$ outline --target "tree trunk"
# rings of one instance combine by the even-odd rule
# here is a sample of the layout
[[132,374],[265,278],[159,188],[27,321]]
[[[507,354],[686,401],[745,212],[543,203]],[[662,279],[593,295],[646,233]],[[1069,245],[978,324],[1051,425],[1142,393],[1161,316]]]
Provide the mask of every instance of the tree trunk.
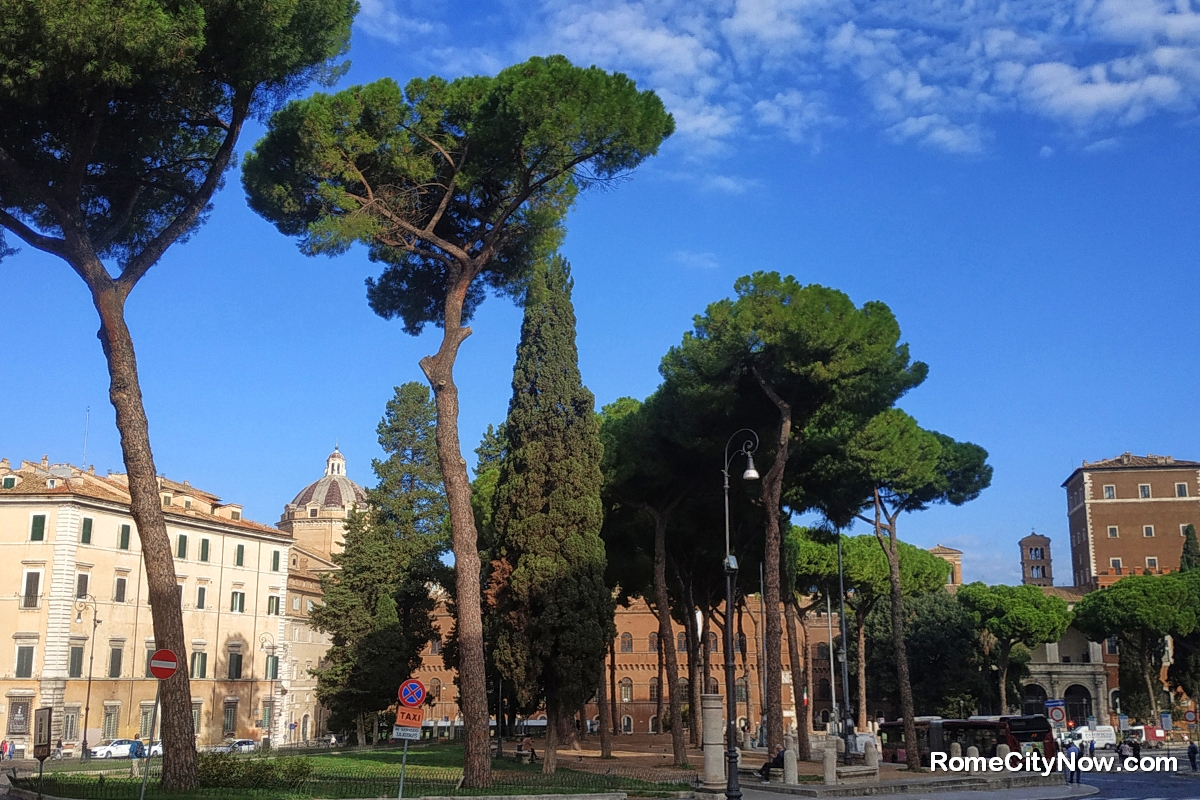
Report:
[[361,712],[356,715],[356,735],[357,741],[356,743],[358,747],[364,747],[366,744],[365,712]]
[[891,547],[884,542],[878,518],[880,501],[876,492],[877,515],[875,532],[888,561],[889,569],[892,633],[895,656],[906,747],[907,764],[910,771],[915,772],[921,769],[920,753],[917,744],[912,689],[906,650],[902,590],[897,540],[894,521],[890,521],[888,530]]
[[666,668],[666,687],[660,686],[660,692],[666,689],[670,709],[673,762],[675,766],[685,766],[689,763],[682,727],[682,701],[678,689],[678,667],[675,649],[675,639],[672,629],[665,571],[666,553],[665,543],[667,517],[661,513],[655,513],[654,587],[656,612],[658,617],[660,650],[663,654]]
[[657,654],[657,670],[658,690],[656,700],[656,716],[658,732],[661,733],[665,731],[664,720],[664,682],[665,668],[662,642],[660,639]]
[[800,645],[804,658],[804,688],[806,700],[804,712],[804,741],[808,754],[805,758],[811,758],[811,733],[813,729],[813,704],[812,671],[809,667],[811,653],[808,642],[807,619],[807,610],[802,613],[797,609],[799,628],[802,637]]
[[859,731],[866,731],[868,726],[866,670],[865,610],[859,607],[855,612],[858,657],[857,662],[857,675],[858,689],[857,693],[858,705],[858,714],[857,727]]
[[1161,693],[1161,683],[1157,691],[1155,685],[1158,676],[1153,668],[1153,659],[1150,652],[1150,648],[1145,645],[1147,634],[1141,636],[1143,643],[1139,657],[1141,661],[1142,669],[1148,692],[1148,697],[1152,711],[1152,717],[1149,722],[1153,725],[1157,725],[1160,717],[1159,704],[1159,697]]
[[619,724],[619,717],[617,711],[616,668],[616,660],[615,641],[610,641],[609,678],[609,694],[611,725],[612,733],[615,735],[620,733]]
[[601,676],[598,687],[599,731],[602,758],[612,758],[612,737],[611,722],[607,694],[607,681],[602,669]]
[[470,280],[459,280],[446,295],[443,339],[437,354],[423,358],[420,364],[433,389],[437,414],[436,437],[440,469],[443,475],[451,521],[453,551],[455,558],[457,632],[459,655],[460,711],[462,715],[464,737],[463,788],[481,788],[490,785],[491,766],[481,601],[481,566],[466,462],[462,455],[458,432],[458,392],[453,380],[453,368],[459,346],[471,332],[470,328],[461,326],[463,302]]
[[807,683],[807,666],[802,654],[802,646],[807,646],[805,641],[802,645],[797,622],[798,614],[793,596],[786,602],[785,609],[789,658],[792,675],[792,687],[796,717],[798,757],[804,762],[811,758],[811,746],[808,727],[807,698],[805,690]]
[[776,452],[774,461],[763,480],[761,497],[766,520],[764,551],[764,613],[765,621],[764,652],[765,663],[764,700],[767,728],[767,749],[771,754],[784,745],[782,717],[782,632],[780,559],[782,548],[780,521],[782,485],[789,454],[792,425],[791,407],[773,389],[754,368],[753,373],[763,391],[779,411],[780,419],[776,440]]
[[695,626],[695,609],[691,602],[691,592],[689,587],[687,594],[685,629],[685,638],[688,648],[689,714],[689,744],[694,747],[699,747],[701,743],[700,732],[702,724],[700,717],[700,696],[701,690],[700,683],[701,677],[699,665],[699,643]]
[[1009,658],[1012,646],[1000,641],[997,656],[997,661],[999,684],[999,705],[1000,715],[1008,715],[1007,688],[1007,674],[1009,667]]
[[124,294],[113,288],[91,293],[102,323],[98,334],[107,363],[110,379],[110,400],[115,410],[130,498],[130,511],[136,526],[147,577],[147,586],[156,647],[171,650],[184,666],[162,683],[160,697],[161,739],[163,746],[162,784],[164,789],[189,790],[195,788],[197,776],[191,693],[187,665],[188,657],[175,564],[162,508],[132,339],[124,318]]
[[709,645],[711,630],[711,609],[707,609],[702,615],[701,642],[701,676],[703,693],[708,693],[711,680],[711,658],[712,652]]
[[547,706],[547,740],[543,755],[542,774],[547,775],[552,775],[556,772],[558,740],[558,731],[560,720],[560,714],[551,706]]

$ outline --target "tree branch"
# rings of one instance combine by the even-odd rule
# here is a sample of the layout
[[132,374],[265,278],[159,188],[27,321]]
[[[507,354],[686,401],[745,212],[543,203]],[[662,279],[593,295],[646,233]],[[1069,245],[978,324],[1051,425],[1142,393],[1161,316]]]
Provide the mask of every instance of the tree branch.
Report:
[[0,209],[0,226],[10,230],[30,246],[42,251],[62,257],[66,251],[66,244],[64,240],[39,234],[5,210]]

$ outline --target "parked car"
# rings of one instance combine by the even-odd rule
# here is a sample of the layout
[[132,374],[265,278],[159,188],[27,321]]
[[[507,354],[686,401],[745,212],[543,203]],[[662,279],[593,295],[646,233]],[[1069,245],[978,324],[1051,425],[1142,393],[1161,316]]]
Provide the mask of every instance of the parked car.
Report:
[[130,755],[130,750],[134,743],[134,739],[116,739],[107,743],[103,743],[90,751],[93,758],[128,758]]
[[163,753],[162,744],[161,742],[154,742],[149,749],[149,757],[162,757]]
[[244,753],[253,752],[257,749],[257,745],[253,740],[247,739],[225,739],[222,744],[214,748],[214,752],[223,753]]

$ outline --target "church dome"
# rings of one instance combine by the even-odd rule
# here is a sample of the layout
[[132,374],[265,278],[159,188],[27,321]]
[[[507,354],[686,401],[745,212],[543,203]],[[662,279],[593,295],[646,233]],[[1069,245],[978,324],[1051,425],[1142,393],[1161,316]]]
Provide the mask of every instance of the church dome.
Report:
[[368,502],[365,491],[358,485],[346,477],[345,460],[336,446],[334,452],[328,457],[324,476],[301,490],[290,505],[295,506],[306,506],[314,504],[324,507],[340,508],[355,505],[365,508]]

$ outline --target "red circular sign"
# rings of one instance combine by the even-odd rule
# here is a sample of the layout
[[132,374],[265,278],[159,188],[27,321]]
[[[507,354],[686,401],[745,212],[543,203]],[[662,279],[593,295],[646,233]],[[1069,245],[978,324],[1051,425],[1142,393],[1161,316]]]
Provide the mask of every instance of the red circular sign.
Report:
[[425,699],[425,689],[422,683],[415,679],[410,679],[405,681],[400,685],[398,693],[398,698],[401,703],[408,707],[419,707]]
[[1066,715],[1065,708],[1059,706],[1057,707],[1053,707],[1049,709],[1048,714],[1050,721],[1061,724],[1066,721]]
[[178,660],[176,656],[172,651],[165,649],[156,650],[151,656],[150,661],[150,671],[153,676],[160,680],[165,680],[172,676],[178,668]]
[[1191,710],[1187,710],[1184,715],[1185,721],[1191,723],[1196,721],[1197,717],[1196,711]]

